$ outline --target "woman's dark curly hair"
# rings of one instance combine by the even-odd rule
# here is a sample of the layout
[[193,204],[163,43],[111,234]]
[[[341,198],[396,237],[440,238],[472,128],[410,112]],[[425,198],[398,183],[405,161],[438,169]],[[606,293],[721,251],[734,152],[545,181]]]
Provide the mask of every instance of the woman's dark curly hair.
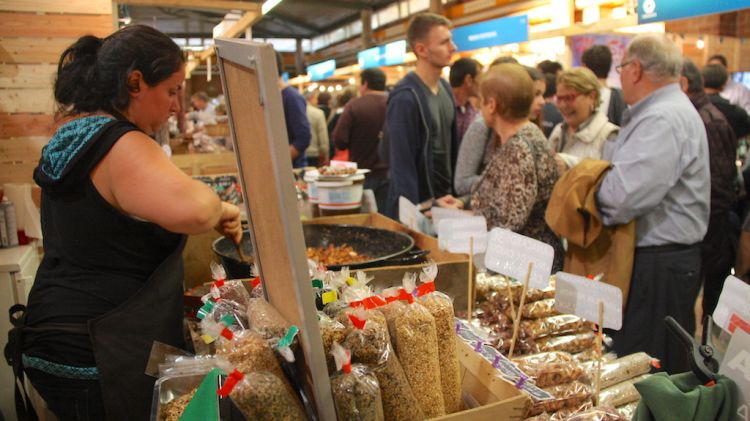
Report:
[[62,116],[101,111],[110,112],[123,111],[127,108],[130,98],[127,80],[129,73],[137,69],[143,74],[144,82],[153,87],[168,78],[184,65],[185,59],[181,50],[169,37],[155,29],[142,25],[133,25],[121,29],[105,38],[87,35],[80,38],[62,53],[58,66],[57,76],[54,86],[54,93],[58,108],[58,116]]

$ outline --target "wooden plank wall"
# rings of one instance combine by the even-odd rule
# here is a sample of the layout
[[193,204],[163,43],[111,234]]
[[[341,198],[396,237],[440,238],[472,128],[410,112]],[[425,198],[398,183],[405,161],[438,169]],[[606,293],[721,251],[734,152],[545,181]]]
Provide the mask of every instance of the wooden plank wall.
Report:
[[32,172],[37,163],[41,148],[46,144],[53,129],[54,103],[52,89],[56,71],[56,66],[62,52],[82,35],[91,34],[101,37],[109,35],[114,29],[112,0],[1,0],[0,5],[0,184],[7,182],[32,182]]

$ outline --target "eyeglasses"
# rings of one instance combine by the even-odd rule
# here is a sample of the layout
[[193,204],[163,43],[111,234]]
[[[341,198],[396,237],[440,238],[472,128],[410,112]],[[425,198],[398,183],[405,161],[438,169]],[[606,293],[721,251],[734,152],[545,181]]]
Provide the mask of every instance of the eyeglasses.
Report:
[[576,100],[577,97],[581,95],[581,93],[572,93],[574,94],[562,95],[556,95],[556,102],[561,103],[571,103]]
[[615,69],[618,74],[620,74],[623,68],[630,64],[631,64],[636,60],[630,60],[616,66]]

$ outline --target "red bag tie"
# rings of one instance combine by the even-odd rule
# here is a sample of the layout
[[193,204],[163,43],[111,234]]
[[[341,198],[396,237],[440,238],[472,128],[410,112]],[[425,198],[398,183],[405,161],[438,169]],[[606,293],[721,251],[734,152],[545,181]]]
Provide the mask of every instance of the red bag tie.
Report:
[[434,282],[428,282],[420,285],[416,287],[416,293],[417,297],[421,297],[429,293],[435,292],[435,286]]
[[234,369],[229,375],[226,381],[221,388],[217,390],[217,394],[222,397],[228,396],[232,391],[238,382],[244,378],[244,374],[239,371]]
[[359,330],[363,329],[366,323],[366,320],[363,320],[349,313],[348,317],[354,326]]

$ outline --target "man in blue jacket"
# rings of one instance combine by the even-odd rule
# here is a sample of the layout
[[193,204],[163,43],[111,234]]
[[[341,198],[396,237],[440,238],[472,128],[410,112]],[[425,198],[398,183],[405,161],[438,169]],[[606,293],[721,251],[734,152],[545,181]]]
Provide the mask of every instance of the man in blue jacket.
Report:
[[430,203],[435,198],[453,193],[452,182],[458,148],[455,119],[455,105],[450,84],[441,78],[442,69],[449,65],[456,48],[452,40],[449,21],[443,16],[424,12],[413,17],[407,30],[407,39],[417,59],[415,71],[410,73],[399,82],[389,96],[387,107],[384,133],[390,170],[390,185],[386,215],[398,218],[398,202],[401,195],[417,205]]

